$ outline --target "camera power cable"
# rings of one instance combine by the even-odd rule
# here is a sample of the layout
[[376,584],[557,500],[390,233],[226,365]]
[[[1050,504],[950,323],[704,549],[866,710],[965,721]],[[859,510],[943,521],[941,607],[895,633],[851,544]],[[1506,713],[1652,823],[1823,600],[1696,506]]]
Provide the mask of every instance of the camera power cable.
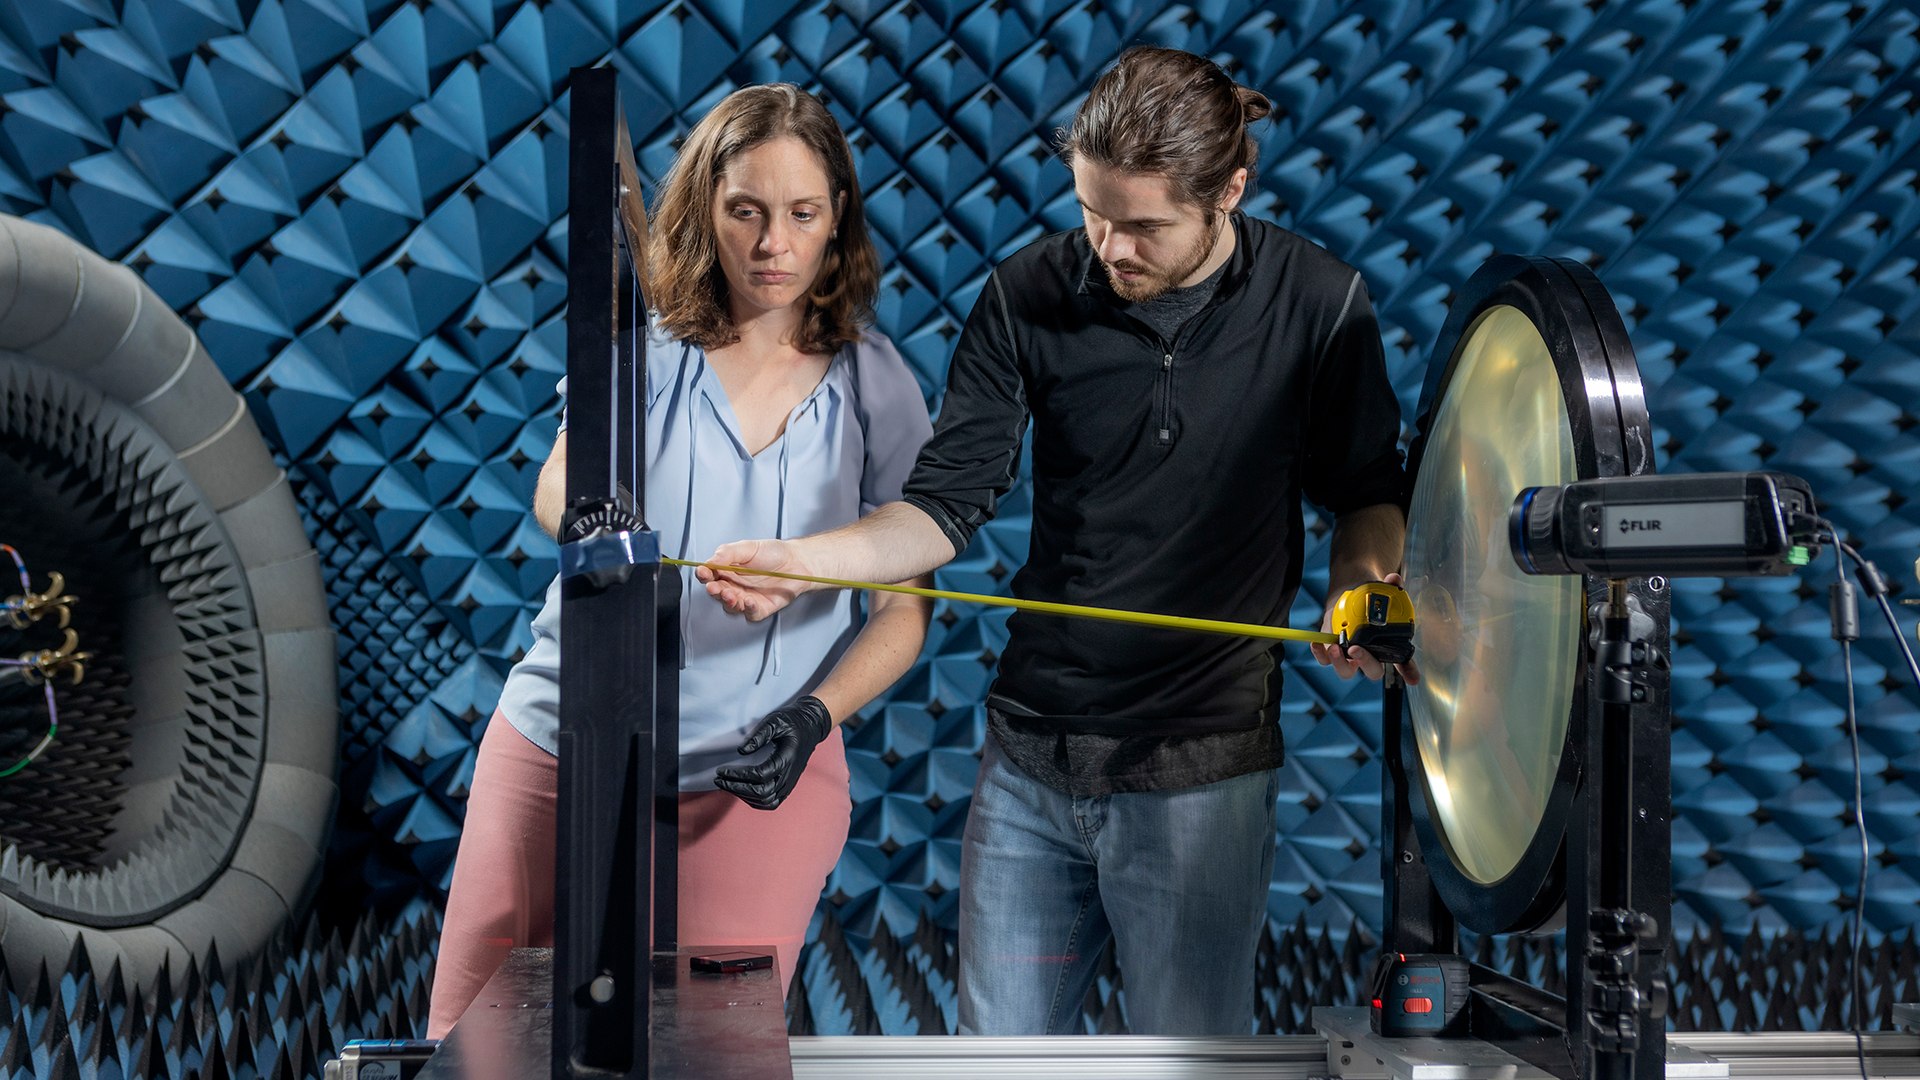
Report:
[[1887,580],[1877,567],[1841,538],[1831,522],[1820,521],[1834,543],[1837,579],[1829,588],[1832,637],[1840,643],[1846,692],[1846,722],[1852,757],[1853,785],[1852,815],[1860,840],[1861,864],[1854,905],[1850,963],[1853,1006],[1852,1017],[1858,1063],[1862,1080],[1870,1080],[1864,1045],[1866,994],[1862,964],[1865,900],[1871,862],[1870,842],[1864,821],[1863,771],[1851,648],[1861,635],[1855,586],[1845,577],[1845,561],[1853,560],[1861,587],[1874,599],[1890,629],[1916,687],[1920,687],[1920,664],[1906,641],[1889,599]]

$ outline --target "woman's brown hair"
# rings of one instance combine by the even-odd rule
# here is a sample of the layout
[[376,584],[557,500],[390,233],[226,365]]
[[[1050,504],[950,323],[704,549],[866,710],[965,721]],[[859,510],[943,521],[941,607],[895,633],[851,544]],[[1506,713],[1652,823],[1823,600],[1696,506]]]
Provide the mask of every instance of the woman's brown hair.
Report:
[[1101,76],[1078,111],[1070,129],[1060,132],[1058,149],[1069,166],[1080,158],[1129,174],[1166,176],[1179,200],[1211,210],[1222,200],[1236,170],[1247,168],[1250,189],[1259,151],[1248,127],[1273,111],[1265,95],[1237,83],[1215,62],[1189,52],[1155,47],[1135,47],[1123,53],[1113,67]]
[[730,310],[727,281],[717,259],[713,201],[720,180],[733,157],[778,137],[793,136],[813,151],[825,169],[834,206],[836,235],[830,240],[794,346],[806,352],[829,353],[858,340],[872,319],[880,272],[879,260],[865,226],[862,200],[851,153],[842,130],[822,103],[796,86],[783,83],[744,88],[729,95],[698,122],[685,139],[659,191],[649,256],[653,306],[660,324],[673,335],[712,350],[739,340]]

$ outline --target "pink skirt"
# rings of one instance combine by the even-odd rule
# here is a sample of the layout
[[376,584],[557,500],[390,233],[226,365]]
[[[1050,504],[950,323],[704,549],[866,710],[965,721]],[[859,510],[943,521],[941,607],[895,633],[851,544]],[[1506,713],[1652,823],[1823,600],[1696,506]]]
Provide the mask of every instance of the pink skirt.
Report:
[[[681,941],[701,946],[769,946],[787,986],[820,892],[847,839],[850,815],[849,776],[842,737],[837,730],[815,750],[797,786],[777,811],[758,811],[723,791],[680,795],[679,929]],[[553,942],[557,758],[534,745],[496,711],[481,742],[432,982],[428,1038],[443,1038],[513,947],[550,947]],[[751,875],[752,887],[742,888],[743,868]]]

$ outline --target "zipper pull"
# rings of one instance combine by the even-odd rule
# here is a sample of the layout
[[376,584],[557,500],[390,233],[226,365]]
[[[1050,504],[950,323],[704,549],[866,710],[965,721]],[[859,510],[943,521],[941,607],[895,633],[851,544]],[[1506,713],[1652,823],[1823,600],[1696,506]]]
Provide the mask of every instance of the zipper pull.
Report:
[[1172,357],[1171,353],[1166,353],[1163,358],[1163,371],[1167,371],[1171,369]]

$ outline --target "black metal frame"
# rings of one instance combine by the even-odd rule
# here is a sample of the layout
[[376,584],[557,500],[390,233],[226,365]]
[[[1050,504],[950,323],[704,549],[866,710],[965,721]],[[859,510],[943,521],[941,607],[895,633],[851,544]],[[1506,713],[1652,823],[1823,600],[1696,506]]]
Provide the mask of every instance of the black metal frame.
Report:
[[[1588,578],[1589,633],[1583,641],[1563,756],[1541,825],[1514,871],[1489,886],[1460,873],[1438,828],[1403,689],[1385,694],[1384,752],[1390,789],[1383,803],[1386,951],[1407,953],[1457,950],[1457,927],[1487,933],[1567,931],[1565,999],[1475,965],[1468,1033],[1500,1044],[1559,1077],[1660,1076],[1664,1071],[1664,991],[1656,976],[1670,936],[1670,789],[1668,680],[1663,666],[1645,662],[1636,672],[1641,700],[1615,701],[1595,661],[1638,643],[1642,658],[1668,654],[1668,595],[1661,579],[1635,580],[1618,596],[1637,617],[1607,619],[1608,582]],[[1539,329],[1556,364],[1573,432],[1579,477],[1636,475],[1652,470],[1651,426],[1631,345],[1611,298],[1586,265],[1569,260],[1504,254],[1488,262],[1459,290],[1441,334],[1422,394],[1418,434],[1409,451],[1409,471],[1417,474],[1436,412],[1450,383],[1468,332],[1482,313],[1500,304],[1518,308]],[[1620,941],[1621,911],[1650,916],[1657,932]],[[1626,1007],[1644,1038],[1619,1039],[1619,1015],[1600,1015],[1610,1007]],[[1622,995],[1606,972],[1624,962],[1637,993]],[[1644,1003],[1660,1006],[1649,1023],[1638,1021]],[[1598,924],[1616,927],[1610,935],[1595,932]]]
[[555,1078],[648,1076],[652,970],[656,953],[672,954],[677,944],[678,574],[661,574],[656,536],[645,528],[646,217],[615,70],[576,68],[571,76],[568,367],[570,399],[583,405],[569,411],[565,509],[561,525],[563,593],[556,876],[552,1074]]

